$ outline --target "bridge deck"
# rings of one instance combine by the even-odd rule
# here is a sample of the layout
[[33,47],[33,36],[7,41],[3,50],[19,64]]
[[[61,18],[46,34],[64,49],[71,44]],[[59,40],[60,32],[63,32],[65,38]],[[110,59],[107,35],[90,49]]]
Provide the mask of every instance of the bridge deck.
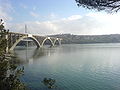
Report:
[[55,42],[58,41],[60,46],[61,42],[62,39],[60,38],[51,37],[45,36],[35,35],[31,34],[21,33],[13,32],[9,32],[7,36],[8,42],[8,46],[9,50],[13,50],[18,43],[23,40],[27,38],[31,39],[35,42],[38,47],[43,47],[43,46],[47,39],[48,40],[50,41],[52,46],[53,46],[57,43]]

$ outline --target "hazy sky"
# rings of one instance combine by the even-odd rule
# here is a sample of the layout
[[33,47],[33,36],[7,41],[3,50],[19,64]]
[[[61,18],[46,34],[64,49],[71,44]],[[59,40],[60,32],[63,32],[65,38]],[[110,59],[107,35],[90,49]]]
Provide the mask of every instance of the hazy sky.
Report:
[[12,31],[24,33],[25,31],[25,29],[24,28],[26,23],[27,27],[28,33],[35,34],[45,35],[50,34],[55,34],[68,33],[80,35],[82,34],[86,35],[105,34],[120,34],[120,14],[119,12],[114,14],[108,14],[104,12],[98,12],[93,10],[89,10],[82,8],[83,7],[78,8],[75,2],[75,0],[0,0],[0,18],[2,18],[5,22],[6,27],[10,29],[10,31]]

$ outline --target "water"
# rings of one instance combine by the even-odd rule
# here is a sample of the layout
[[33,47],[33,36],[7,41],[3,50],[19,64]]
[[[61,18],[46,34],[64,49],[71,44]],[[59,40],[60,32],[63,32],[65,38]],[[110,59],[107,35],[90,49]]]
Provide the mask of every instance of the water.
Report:
[[41,82],[45,77],[48,78],[52,78],[56,80],[55,86],[56,84],[57,86],[58,87],[52,90],[120,90],[120,45],[119,43],[115,44],[110,43],[112,44],[79,44],[67,45],[63,45],[59,47],[50,48],[42,49],[28,48],[28,50],[26,50],[26,48],[17,47],[15,51],[15,54],[20,61],[21,65],[25,67],[25,73],[23,77],[21,79],[30,89],[31,90],[48,90],[48,88],[42,83]]

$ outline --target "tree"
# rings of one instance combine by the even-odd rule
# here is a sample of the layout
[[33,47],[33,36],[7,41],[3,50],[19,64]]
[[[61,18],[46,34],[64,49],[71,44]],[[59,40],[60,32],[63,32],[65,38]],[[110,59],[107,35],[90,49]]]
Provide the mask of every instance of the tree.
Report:
[[24,68],[19,68],[18,70],[18,66],[14,63],[14,59],[11,58],[10,54],[6,53],[7,41],[6,36],[9,32],[10,31],[6,30],[3,24],[4,24],[1,18],[0,23],[0,90],[24,90],[26,89],[25,85],[21,82],[19,78],[20,78],[20,77],[24,72]]
[[78,6],[81,6],[88,9],[97,9],[99,11],[104,10],[110,12],[118,12],[116,11],[120,10],[120,0],[75,0]]

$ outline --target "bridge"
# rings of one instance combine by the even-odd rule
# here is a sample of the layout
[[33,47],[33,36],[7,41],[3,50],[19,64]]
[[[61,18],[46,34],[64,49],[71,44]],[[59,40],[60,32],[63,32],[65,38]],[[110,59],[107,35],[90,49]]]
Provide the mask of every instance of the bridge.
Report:
[[8,40],[7,45],[7,50],[6,48],[7,51],[11,50],[15,50],[14,49],[17,45],[17,44],[23,40],[28,38],[33,40],[37,46],[39,49],[39,47],[43,47],[47,39],[48,41],[49,39],[51,46],[55,46],[58,41],[59,45],[61,45],[61,40],[63,39],[59,38],[45,36],[41,36],[37,35],[27,34],[19,33],[9,32],[6,36],[7,42]]

